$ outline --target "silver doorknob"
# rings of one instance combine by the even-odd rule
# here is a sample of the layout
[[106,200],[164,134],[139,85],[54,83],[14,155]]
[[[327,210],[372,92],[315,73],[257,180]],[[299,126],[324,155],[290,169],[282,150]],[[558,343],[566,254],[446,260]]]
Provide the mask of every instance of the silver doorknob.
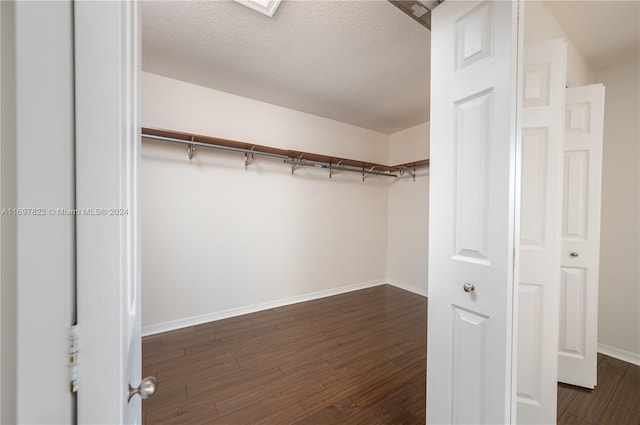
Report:
[[151,376],[142,379],[142,380],[137,388],[134,388],[129,385],[128,394],[128,403],[134,395],[138,394],[143,400],[147,399],[153,395],[156,391],[157,387],[157,381],[155,377]]
[[476,289],[475,288],[474,284],[470,283],[465,283],[463,287],[464,291],[468,293],[472,292]]
[[571,257],[575,258],[579,256],[580,255],[576,252],[571,252],[570,255]]

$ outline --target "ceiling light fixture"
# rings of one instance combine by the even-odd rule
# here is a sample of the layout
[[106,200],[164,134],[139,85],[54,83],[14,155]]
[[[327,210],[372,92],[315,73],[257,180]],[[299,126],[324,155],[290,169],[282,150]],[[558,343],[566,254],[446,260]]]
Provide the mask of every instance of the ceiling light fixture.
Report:
[[234,0],[236,2],[254,10],[267,16],[272,17],[279,5],[282,0]]

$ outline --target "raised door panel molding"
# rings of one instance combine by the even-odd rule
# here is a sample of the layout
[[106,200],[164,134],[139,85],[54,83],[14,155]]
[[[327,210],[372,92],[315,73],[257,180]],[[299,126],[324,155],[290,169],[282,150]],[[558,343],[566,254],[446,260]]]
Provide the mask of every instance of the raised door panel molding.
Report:
[[457,187],[455,240],[456,244],[454,259],[461,261],[466,261],[489,265],[488,240],[487,233],[488,229],[487,222],[489,212],[488,197],[488,163],[491,133],[489,128],[492,121],[492,91],[484,91],[462,100],[456,103],[456,118],[457,126],[455,139],[456,143],[456,183]]
[[493,50],[492,8],[493,4],[490,2],[484,2],[459,19],[456,23],[456,69],[461,70],[488,57],[492,56]]
[[486,361],[487,317],[458,307],[453,306],[453,397],[456,401],[453,413],[453,423],[474,423],[478,424],[485,423],[484,396],[487,386],[487,378],[484,366]]

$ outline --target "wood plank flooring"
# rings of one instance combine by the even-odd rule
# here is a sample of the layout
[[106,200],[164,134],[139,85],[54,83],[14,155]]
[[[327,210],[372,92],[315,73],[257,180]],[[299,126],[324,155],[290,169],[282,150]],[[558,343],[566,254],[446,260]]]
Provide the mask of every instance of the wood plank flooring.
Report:
[[594,390],[590,390],[563,384],[558,385],[558,425],[640,425],[640,367],[599,353],[598,358],[598,384]]
[[[143,402],[143,423],[148,424],[221,424],[230,425],[263,424],[285,425],[360,424],[424,424],[426,413],[426,322],[427,302],[425,298],[387,285],[218,321],[143,338],[143,376],[155,375],[160,383],[154,397]],[[640,367],[598,354],[598,385],[594,391],[562,384],[558,388],[558,425],[640,425]]]
[[315,424],[424,424],[426,412],[426,298],[386,285],[218,321],[143,338],[143,376],[155,375],[158,380],[158,392],[143,403],[143,421],[147,424]]

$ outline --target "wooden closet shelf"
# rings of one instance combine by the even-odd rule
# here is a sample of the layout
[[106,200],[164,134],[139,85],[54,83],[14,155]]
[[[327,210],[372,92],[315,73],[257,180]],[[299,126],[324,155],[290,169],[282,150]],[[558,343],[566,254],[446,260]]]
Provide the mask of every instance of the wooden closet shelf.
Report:
[[141,131],[142,136],[170,142],[178,142],[186,144],[194,143],[200,145],[207,145],[213,147],[227,148],[247,153],[262,154],[281,157],[290,161],[307,161],[321,163],[337,167],[350,167],[389,173],[411,169],[429,167],[429,159],[425,159],[392,166],[357,160],[300,151],[288,150],[227,139],[169,130],[143,127]]
[[195,142],[203,144],[211,145],[212,147],[219,146],[227,147],[244,150],[268,153],[273,154],[280,155],[287,158],[289,151],[277,148],[232,140],[176,131],[162,129],[148,128],[142,127],[142,136],[157,136],[170,139],[182,140],[186,142]]

